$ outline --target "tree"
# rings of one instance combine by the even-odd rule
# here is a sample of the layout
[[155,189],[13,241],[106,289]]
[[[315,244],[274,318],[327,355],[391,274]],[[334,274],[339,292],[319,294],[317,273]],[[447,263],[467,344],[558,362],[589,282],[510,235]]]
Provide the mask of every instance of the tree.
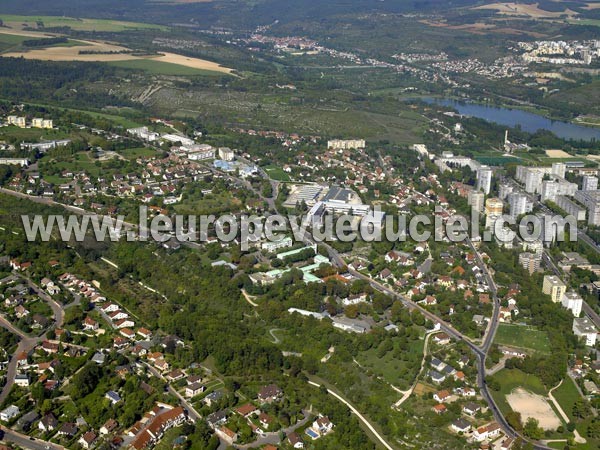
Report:
[[591,413],[591,409],[589,403],[586,401],[582,399],[579,400],[574,403],[573,408],[573,415],[578,418],[581,419],[588,417]]
[[511,427],[517,431],[522,431],[523,429],[522,418],[520,413],[515,411],[510,411],[505,416],[507,421]]
[[543,429],[539,427],[539,421],[531,416],[527,420],[523,428],[523,431],[526,436],[532,439],[537,440],[541,439],[543,436]]

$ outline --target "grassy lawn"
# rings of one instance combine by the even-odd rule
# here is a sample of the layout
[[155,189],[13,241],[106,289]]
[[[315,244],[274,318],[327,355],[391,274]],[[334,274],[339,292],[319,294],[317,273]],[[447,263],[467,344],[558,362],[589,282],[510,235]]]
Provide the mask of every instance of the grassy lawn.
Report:
[[[102,169],[102,164],[96,165],[97,160],[92,160],[86,152],[81,152],[74,155],[72,159],[68,161],[61,161],[56,163],[54,167],[56,167],[60,170],[70,170],[76,172],[81,170],[85,171],[94,177],[98,177]],[[43,173],[44,169],[44,165],[42,164],[40,168]]]
[[291,179],[287,173],[283,171],[280,167],[271,165],[264,168],[265,172],[269,175],[270,178],[277,181],[291,181]]
[[577,388],[571,378],[567,376],[563,381],[560,387],[553,391],[553,395],[560,405],[563,410],[567,415],[571,421],[575,421],[572,413],[573,407],[577,400],[582,399]]
[[540,331],[532,327],[527,326],[515,325],[501,323],[497,331],[495,338],[495,343],[499,345],[505,345],[520,348],[533,350],[539,352],[546,353],[550,352],[550,344],[546,332]]
[[57,130],[50,130],[34,128],[21,128],[14,126],[0,127],[0,138],[6,139],[9,138],[13,138],[19,141],[38,141],[44,139],[49,140],[66,138],[68,135],[64,132]]
[[146,157],[155,156],[157,152],[155,150],[147,148],[134,148],[130,149],[126,149],[119,152],[119,154],[128,159],[131,160],[144,156]]
[[196,75],[203,76],[220,76],[224,74],[218,72],[198,69],[160,61],[155,61],[151,59],[138,59],[136,60],[129,60],[108,62],[110,65],[126,69],[142,70],[154,75],[192,76]]
[[512,410],[505,397],[510,394],[514,389],[519,387],[539,395],[546,396],[547,393],[540,379],[532,375],[527,374],[517,369],[504,369],[494,375],[492,378],[499,382],[501,387],[500,391],[490,390],[499,408],[504,415]]
[[17,25],[26,24],[31,27],[36,27],[37,22],[42,21],[45,28],[54,27],[69,27],[75,30],[86,31],[94,31],[117,32],[135,29],[158,29],[164,31],[168,30],[168,27],[158,25],[112,20],[73,18],[57,16],[27,16],[2,14],[0,17],[7,25],[15,24]]
[[[408,351],[402,352],[408,355],[410,359],[406,360],[395,357],[394,351],[389,351],[380,359],[377,354],[377,348],[372,348],[359,354],[356,359],[360,364],[385,380],[401,389],[407,388],[413,381],[421,362],[423,350],[423,341],[419,340],[410,342]],[[417,368],[412,368],[410,364],[411,360],[417,362]]]

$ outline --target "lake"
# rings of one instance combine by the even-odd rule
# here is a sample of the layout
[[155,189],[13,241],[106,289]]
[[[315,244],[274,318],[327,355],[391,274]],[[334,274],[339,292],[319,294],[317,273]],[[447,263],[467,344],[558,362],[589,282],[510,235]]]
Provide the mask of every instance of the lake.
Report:
[[453,108],[463,115],[475,117],[491,122],[509,127],[515,127],[519,126],[522,130],[530,133],[534,133],[541,129],[550,131],[560,138],[589,141],[593,139],[600,140],[600,129],[593,128],[562,121],[552,120],[537,114],[520,110],[486,105],[449,99],[439,98],[421,98],[424,102]]

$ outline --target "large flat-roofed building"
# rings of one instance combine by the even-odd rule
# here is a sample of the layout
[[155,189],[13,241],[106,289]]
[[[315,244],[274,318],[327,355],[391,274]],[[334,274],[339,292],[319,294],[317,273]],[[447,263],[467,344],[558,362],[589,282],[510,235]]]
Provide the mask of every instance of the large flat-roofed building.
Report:
[[507,199],[510,206],[510,216],[516,219],[520,215],[533,211],[533,202],[528,195],[522,193],[514,192],[507,195]]
[[141,139],[151,142],[156,141],[160,137],[159,133],[151,131],[146,126],[142,126],[144,127],[132,128],[127,130],[128,133]]
[[539,270],[541,263],[541,255],[535,253],[527,252],[519,254],[519,264],[526,270],[531,274],[532,274]]
[[19,165],[23,167],[28,166],[29,164],[29,160],[25,158],[0,158],[0,165]]
[[284,206],[289,207],[294,207],[296,204],[304,202],[310,206],[314,205],[320,198],[322,195],[324,188],[323,186],[316,184],[310,184],[306,185],[295,186],[292,191],[288,198],[284,204]]
[[487,196],[491,190],[491,185],[493,173],[491,168],[487,166],[482,166],[477,172],[477,190],[484,192]]
[[191,146],[195,144],[194,140],[181,135],[173,134],[162,134],[161,139],[168,141],[172,143],[181,143],[182,146]]
[[571,311],[575,317],[579,317],[581,313],[583,301],[582,297],[578,293],[574,291],[570,291],[565,293],[562,297],[561,302],[563,307]]
[[364,139],[355,139],[345,140],[335,139],[333,140],[329,140],[327,144],[328,149],[342,150],[355,149],[363,149],[367,146]]
[[7,117],[7,121],[8,125],[12,125],[17,126],[21,128],[25,128],[26,126],[26,118],[13,115]]
[[484,200],[485,196],[483,192],[474,190],[473,190],[468,193],[468,204],[474,209],[479,212],[483,212],[484,206]]
[[37,118],[33,118],[32,121],[31,126],[34,128],[48,129],[52,129],[53,127],[53,121],[50,119]]
[[556,276],[551,275],[544,276],[542,289],[543,293],[551,296],[551,300],[555,303],[560,302],[562,298],[566,291],[566,286],[562,280]]
[[235,157],[234,152],[233,150],[227,147],[220,147],[218,150],[218,154],[220,159],[227,161],[233,161]]
[[594,176],[586,175],[583,178],[582,185],[582,189],[580,190],[584,191],[597,190],[598,188],[598,177]]
[[503,202],[498,198],[488,198],[485,203],[486,228],[492,228],[496,220],[502,216],[503,208]]
[[600,190],[592,190],[588,191],[577,191],[575,194],[575,199],[585,206],[588,212],[588,224],[593,225],[600,225]]
[[569,182],[563,179],[556,180],[547,180],[542,182],[541,195],[541,201],[551,201],[555,202],[557,196],[561,195],[568,196],[573,196],[577,190],[577,184]]
[[65,146],[71,143],[71,139],[64,139],[60,140],[47,141],[38,143],[24,143],[26,142],[21,143],[21,147],[27,149],[32,150],[36,150],[40,152],[45,152],[54,148]]
[[577,221],[581,221],[585,220],[586,216],[586,209],[570,199],[565,196],[560,195],[556,197],[556,201],[557,206],[563,210],[568,214],[574,217]]
[[577,337],[583,338],[586,346],[593,347],[595,346],[597,337],[598,331],[594,325],[586,316],[582,318],[574,318],[573,323],[572,329],[574,333]]

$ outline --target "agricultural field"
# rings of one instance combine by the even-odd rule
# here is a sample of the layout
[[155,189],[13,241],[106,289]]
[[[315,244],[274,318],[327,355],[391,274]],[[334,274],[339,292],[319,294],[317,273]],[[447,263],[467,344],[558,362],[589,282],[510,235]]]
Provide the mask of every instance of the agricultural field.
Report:
[[[214,76],[222,74],[222,70],[214,70],[192,67],[188,67],[184,65],[168,62],[164,62],[158,59],[133,59],[131,60],[127,60],[115,61],[108,63],[114,66],[126,69],[142,70],[151,75],[189,76],[205,75],[212,75]],[[212,67],[208,63],[205,67]]]
[[140,29],[154,29],[163,31],[167,31],[169,27],[151,24],[112,20],[79,18],[75,18],[56,16],[34,16],[12,15],[1,14],[0,18],[6,26],[17,28],[38,28],[38,22],[45,28],[64,27],[68,27],[74,30],[83,31],[114,32],[119,32]]
[[538,330],[532,327],[526,326],[516,325],[501,323],[498,328],[494,342],[499,345],[503,345],[531,350],[543,353],[549,353],[551,348],[549,340],[546,332]]

